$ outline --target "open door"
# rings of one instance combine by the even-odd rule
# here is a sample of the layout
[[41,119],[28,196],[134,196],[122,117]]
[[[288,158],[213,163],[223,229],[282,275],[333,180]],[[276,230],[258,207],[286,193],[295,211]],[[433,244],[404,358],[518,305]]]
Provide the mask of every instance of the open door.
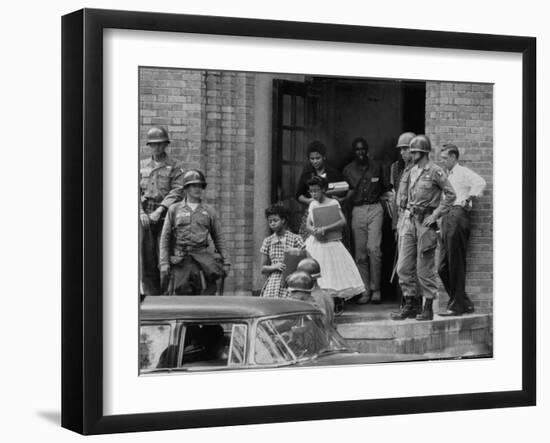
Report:
[[[400,152],[395,149],[395,143],[400,133],[407,131],[425,133],[425,82],[327,77],[313,77],[307,77],[302,81],[273,80],[273,108],[272,183],[271,194],[272,202],[280,202],[291,210],[290,229],[297,233],[304,208],[294,199],[300,174],[307,162],[306,153],[308,144],[315,139],[327,145],[327,164],[340,170],[352,160],[351,141],[361,135],[369,141],[369,156],[389,170],[390,164],[398,158]],[[384,300],[400,298],[394,286],[390,283],[395,249],[394,234],[391,228],[391,221],[386,217],[383,228],[382,251],[382,289]]]
[[304,209],[301,204],[296,201],[295,194],[301,172],[307,163],[306,150],[316,126],[317,105],[318,99],[306,83],[275,79],[273,85],[273,140],[272,185],[272,201],[284,204],[291,212],[289,227],[293,232],[297,232],[300,224],[301,215]]

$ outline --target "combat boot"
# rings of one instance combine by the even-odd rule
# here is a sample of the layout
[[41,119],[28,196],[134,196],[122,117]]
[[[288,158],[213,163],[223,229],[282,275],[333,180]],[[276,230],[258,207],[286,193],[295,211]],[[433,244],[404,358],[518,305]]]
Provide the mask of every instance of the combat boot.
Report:
[[433,320],[433,299],[426,299],[424,305],[424,307],[421,313],[416,316],[416,320],[418,321],[422,321]]
[[416,318],[418,311],[415,305],[414,297],[405,297],[405,303],[398,312],[392,312],[389,317],[393,320],[403,320],[409,318]]

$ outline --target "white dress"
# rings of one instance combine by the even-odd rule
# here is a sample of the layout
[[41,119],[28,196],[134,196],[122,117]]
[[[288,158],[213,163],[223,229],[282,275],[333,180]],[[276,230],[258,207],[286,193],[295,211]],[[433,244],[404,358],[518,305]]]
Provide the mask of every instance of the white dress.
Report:
[[[337,240],[333,241],[319,241],[312,235],[306,239],[305,244],[306,250],[314,259],[318,261],[321,269],[321,276],[318,280],[318,284],[321,288],[331,292],[333,296],[348,299],[365,291],[363,282],[353,258],[341,242]],[[340,208],[338,201],[331,198],[325,197],[322,203],[313,200],[310,204],[308,210],[308,219],[312,222],[312,208],[332,205],[336,205]]]

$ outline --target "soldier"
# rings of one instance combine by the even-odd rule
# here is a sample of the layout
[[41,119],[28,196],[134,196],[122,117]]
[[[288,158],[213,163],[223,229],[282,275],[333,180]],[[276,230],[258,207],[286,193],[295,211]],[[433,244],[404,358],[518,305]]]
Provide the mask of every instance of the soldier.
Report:
[[179,163],[165,152],[166,148],[170,142],[166,129],[156,126],[150,129],[147,134],[147,144],[151,151],[151,157],[140,161],[140,249],[141,271],[141,291],[143,295],[161,295],[159,268],[158,263],[159,237],[167,210],[176,202],[182,199],[183,189],[181,180],[182,176],[182,170]]
[[402,213],[397,203],[397,194],[401,178],[405,170],[409,169],[414,165],[410,151],[409,142],[417,135],[412,132],[405,132],[399,136],[396,145],[396,149],[399,149],[400,159],[391,164],[390,171],[390,183],[392,186],[394,191],[392,229],[397,231],[396,236],[398,235],[399,217]]
[[480,197],[485,189],[486,183],[484,179],[470,169],[459,164],[459,151],[457,146],[453,144],[443,145],[441,156],[448,174],[449,180],[456,192],[457,197],[451,209],[441,220],[441,239],[439,275],[450,298],[447,310],[439,315],[448,316],[461,316],[464,312],[469,313],[474,311],[473,303],[467,295],[465,291],[466,257],[467,245],[470,233],[470,212],[472,208],[472,201]]
[[[437,244],[436,220],[448,212],[456,197],[454,190],[442,168],[430,161],[429,156],[431,145],[429,138],[424,135],[418,135],[410,141],[410,150],[415,165],[402,175],[397,198],[400,208],[404,209],[403,224],[400,234],[400,244],[397,271],[405,300],[405,304],[401,311],[401,318],[415,318],[420,321],[433,319],[433,300],[437,294],[437,281],[435,265],[435,251]],[[417,294],[417,282],[425,299],[422,312],[418,314],[414,301]]]
[[[397,260],[399,248],[399,232],[403,222],[403,212],[397,203],[397,195],[401,178],[404,172],[414,166],[409,144],[416,134],[412,132],[405,132],[400,135],[396,144],[396,149],[399,149],[401,158],[393,163],[390,168],[390,181],[394,192],[392,204],[392,228],[395,232],[395,244],[394,269],[391,280],[393,282],[397,265]],[[399,283],[396,287],[401,299],[400,311],[391,313],[391,318],[397,320],[401,320],[401,310],[405,302]],[[414,299],[418,302],[422,300],[417,297]],[[421,302],[419,307],[421,310]]]
[[329,291],[320,288],[317,281],[321,276],[321,271],[319,263],[314,258],[305,258],[300,261],[297,266],[297,271],[302,271],[307,273],[311,278],[313,282],[313,287],[311,293],[311,297],[315,300],[315,304],[325,313],[325,326],[334,326],[335,303]]
[[[213,207],[202,201],[202,195],[207,184],[203,173],[198,170],[189,170],[183,176],[183,188],[185,192],[185,199],[169,208],[160,237],[160,258],[159,262],[162,284],[166,294],[171,295],[214,295],[216,291],[216,280],[225,277],[229,270],[224,238],[217,214]],[[217,251],[216,255],[208,248],[209,244],[208,239],[210,235]]]

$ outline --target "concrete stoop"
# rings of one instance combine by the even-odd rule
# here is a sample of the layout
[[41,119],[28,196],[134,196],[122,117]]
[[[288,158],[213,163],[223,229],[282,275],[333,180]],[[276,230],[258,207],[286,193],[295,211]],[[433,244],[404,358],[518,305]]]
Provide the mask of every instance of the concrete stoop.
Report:
[[405,355],[414,354],[429,358],[492,357],[492,315],[475,313],[456,317],[442,317],[435,314],[433,321],[417,321],[413,319],[394,321],[390,319],[390,312],[397,310],[397,305],[357,306],[346,306],[345,312],[336,319],[338,332],[353,346],[362,352],[382,354]]

